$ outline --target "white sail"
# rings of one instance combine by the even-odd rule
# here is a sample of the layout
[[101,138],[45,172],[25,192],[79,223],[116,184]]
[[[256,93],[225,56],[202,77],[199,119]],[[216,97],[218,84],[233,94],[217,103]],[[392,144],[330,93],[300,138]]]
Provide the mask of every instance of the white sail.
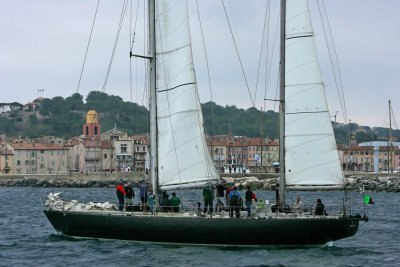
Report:
[[286,15],[286,42],[285,47],[286,51],[285,80],[285,133],[286,183],[288,187],[303,188],[315,186],[324,187],[336,187],[343,186],[344,178],[340,164],[339,157],[330,118],[318,61],[307,0],[287,0]]
[[207,149],[203,125],[203,119],[194,70],[189,26],[188,9],[186,0],[157,0],[156,5],[156,20],[155,24],[156,50],[156,67],[157,79],[156,83],[157,99],[158,169],[158,183],[162,190],[170,189],[195,187],[219,181],[219,177]]

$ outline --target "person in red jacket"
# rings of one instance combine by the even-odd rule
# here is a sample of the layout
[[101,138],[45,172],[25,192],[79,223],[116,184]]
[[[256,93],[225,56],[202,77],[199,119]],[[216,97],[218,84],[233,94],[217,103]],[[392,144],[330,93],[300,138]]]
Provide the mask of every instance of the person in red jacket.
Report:
[[124,196],[126,193],[124,190],[124,189],[121,183],[117,186],[116,191],[117,197],[119,201],[119,210],[122,211],[124,207]]

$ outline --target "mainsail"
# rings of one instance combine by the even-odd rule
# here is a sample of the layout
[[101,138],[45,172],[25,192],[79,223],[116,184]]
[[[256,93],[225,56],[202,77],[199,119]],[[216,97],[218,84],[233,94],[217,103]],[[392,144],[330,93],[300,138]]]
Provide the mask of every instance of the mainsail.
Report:
[[307,0],[287,0],[286,13],[286,42],[285,47],[286,51],[285,82],[285,150],[286,166],[285,170],[287,187],[307,188],[315,186],[331,188],[343,186],[344,180],[331,122],[315,46],[314,37]]
[[210,183],[219,182],[219,176],[213,164],[206,145],[201,108],[197,87],[193,63],[188,14],[187,0],[156,0],[155,23],[156,53],[156,79],[158,154],[158,184],[162,190],[178,188],[184,188],[200,186]]

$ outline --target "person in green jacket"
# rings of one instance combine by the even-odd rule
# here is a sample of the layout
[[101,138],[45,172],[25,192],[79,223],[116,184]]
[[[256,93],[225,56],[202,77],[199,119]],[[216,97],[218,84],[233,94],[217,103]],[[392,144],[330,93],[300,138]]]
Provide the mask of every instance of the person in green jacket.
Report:
[[204,215],[206,215],[207,211],[207,207],[209,207],[209,213],[212,214],[213,210],[213,206],[214,194],[213,190],[208,186],[207,186],[203,189],[203,193],[204,209]]
[[175,192],[172,193],[172,198],[170,200],[173,212],[179,212],[179,206],[181,202],[181,200],[177,197]]

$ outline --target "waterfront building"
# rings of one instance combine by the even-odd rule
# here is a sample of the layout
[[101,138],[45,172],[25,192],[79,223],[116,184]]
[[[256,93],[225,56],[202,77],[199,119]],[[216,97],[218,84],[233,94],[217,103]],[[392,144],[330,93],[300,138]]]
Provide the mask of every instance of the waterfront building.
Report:
[[67,165],[68,158],[67,156],[68,148],[55,144],[24,143],[17,143],[11,144],[13,151],[14,156],[13,159],[13,167],[15,171],[14,174],[46,174],[67,173]]
[[131,137],[133,144],[134,156],[134,160],[133,167],[134,165],[134,170],[139,170],[137,171],[149,169],[149,153],[148,155],[149,147],[149,140],[148,135],[139,135]]
[[14,153],[13,155],[12,148],[7,144],[0,144],[0,174],[13,174],[13,159]]

